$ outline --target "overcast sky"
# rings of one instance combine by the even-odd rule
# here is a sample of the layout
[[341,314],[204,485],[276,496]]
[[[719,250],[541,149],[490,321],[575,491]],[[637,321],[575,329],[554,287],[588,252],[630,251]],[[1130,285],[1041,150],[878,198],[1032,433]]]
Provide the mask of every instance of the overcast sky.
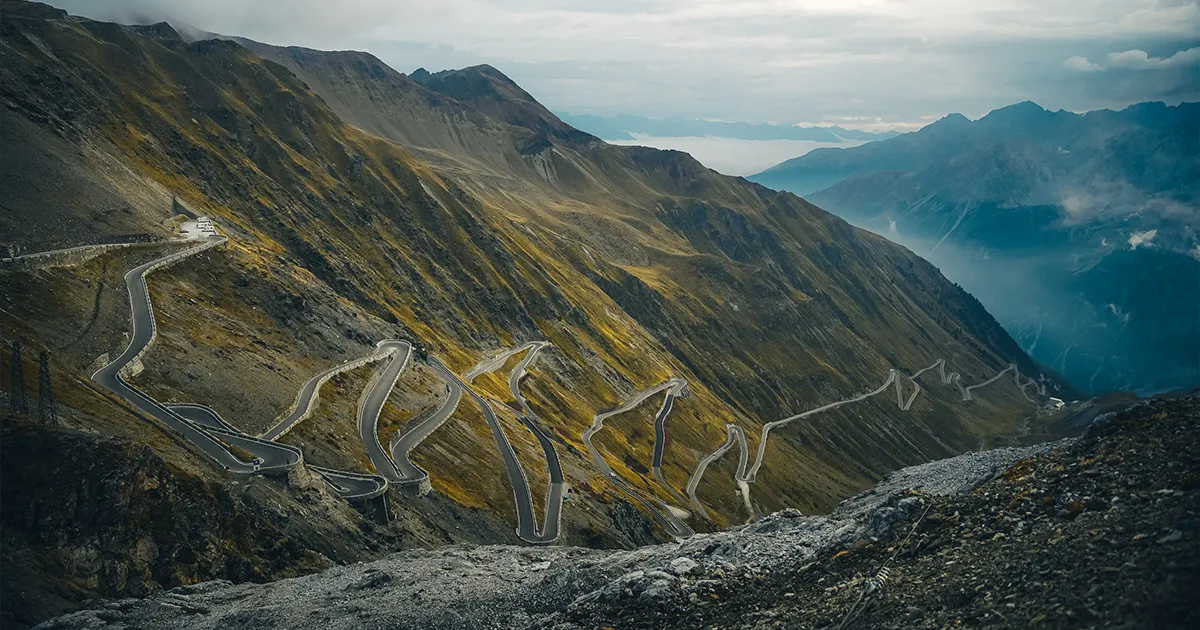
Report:
[[975,118],[996,107],[1031,99],[1050,109],[1087,110],[1149,100],[1200,100],[1200,2],[1187,0],[593,0],[49,0],[73,13],[122,22],[173,19],[222,34],[239,35],[274,44],[369,51],[403,73],[422,66],[434,70],[488,63],[501,69],[554,111],[608,115],[619,113],[781,123],[835,123],[865,129],[912,128],[953,111]]

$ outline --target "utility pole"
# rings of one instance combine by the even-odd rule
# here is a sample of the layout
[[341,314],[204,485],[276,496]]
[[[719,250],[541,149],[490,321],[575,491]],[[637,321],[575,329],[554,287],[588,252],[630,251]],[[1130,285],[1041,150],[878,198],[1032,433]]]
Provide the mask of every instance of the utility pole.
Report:
[[28,404],[23,375],[23,363],[21,354],[22,344],[18,341],[14,340],[11,345],[10,390],[10,410],[14,413],[28,413]]
[[49,351],[42,351],[39,356],[39,379],[38,402],[40,423],[45,425],[48,421],[58,425],[58,418],[53,393],[49,359],[50,355]]

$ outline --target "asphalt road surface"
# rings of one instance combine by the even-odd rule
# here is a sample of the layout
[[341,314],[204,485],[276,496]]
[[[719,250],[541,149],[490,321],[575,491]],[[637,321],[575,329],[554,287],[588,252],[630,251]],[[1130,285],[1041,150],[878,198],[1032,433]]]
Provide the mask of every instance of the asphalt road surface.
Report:
[[514,368],[508,378],[509,387],[512,395],[522,410],[521,421],[535,436],[544,453],[549,479],[547,491],[545,520],[542,529],[538,534],[540,543],[552,542],[558,538],[562,507],[568,488],[562,470],[560,461],[553,443],[542,427],[540,418],[535,414],[520,391],[520,382],[527,373],[528,367],[542,349],[549,346],[547,341],[527,343],[528,353]]
[[[301,388],[291,411],[281,418],[269,429],[260,436],[265,439],[275,441],[292,429],[301,421],[309,416],[318,400],[321,386],[333,376],[341,372],[366,364],[362,361],[347,361],[321,372],[309,379]],[[378,343],[376,352],[365,359],[367,363],[385,358],[400,350],[406,353],[412,351],[409,342],[398,340],[386,340]]]
[[[132,329],[129,345],[121,355],[92,375],[94,381],[118,395],[140,410],[158,419],[177,431],[226,470],[246,474],[301,465],[303,456],[299,449],[244,434],[223,419],[215,410],[203,405],[194,404],[164,405],[126,383],[120,375],[121,370],[135,359],[153,341],[156,325],[146,283],[146,274],[161,263],[182,258],[208,249],[226,239],[207,239],[195,247],[148,262],[127,272],[125,280],[130,298]],[[387,488],[387,480],[380,477],[314,468],[345,498],[357,498],[378,495]],[[254,461],[245,461],[232,453],[227,444],[254,455]]]
[[695,491],[709,465],[728,451],[736,440],[740,445],[741,457],[735,477],[746,506],[752,511],[749,495],[749,485],[753,483],[762,465],[770,432],[776,428],[797,420],[853,403],[881,394],[891,386],[895,386],[898,408],[902,411],[908,411],[921,389],[915,379],[929,370],[938,369],[942,384],[954,383],[960,391],[963,401],[971,401],[973,390],[992,384],[1011,371],[1015,384],[1028,401],[1039,404],[1037,400],[1029,396],[1026,390],[1031,384],[1039,394],[1044,394],[1045,386],[1031,377],[1023,381],[1019,370],[1015,364],[1011,364],[987,380],[976,385],[965,387],[961,384],[961,376],[956,372],[945,373],[945,359],[939,359],[932,364],[916,372],[908,379],[913,382],[914,390],[906,400],[902,393],[901,373],[894,369],[889,370],[888,379],[878,388],[869,392],[834,402],[763,425],[754,464],[748,468],[747,445],[744,432],[734,425],[727,425],[727,440],[699,462],[687,485],[686,491],[694,507],[703,514],[706,513]]
[[160,263],[195,254],[213,247],[214,243],[225,239],[217,239],[180,252],[163,257],[136,267],[125,274],[125,281],[130,299],[132,328],[129,344],[122,354],[92,375],[92,380],[127,401],[142,412],[154,417],[180,433],[206,455],[223,468],[234,472],[251,473],[255,471],[254,463],[241,460],[215,438],[181,416],[125,382],[119,372],[134,360],[154,340],[155,324],[145,278],[145,274]]
[[537,528],[528,481],[524,471],[503,429],[490,404],[456,374],[435,357],[431,356],[430,363],[446,381],[455,381],[480,407],[488,424],[498,449],[502,456],[513,493],[518,523],[516,533],[523,540],[530,542],[541,542]]
[[[656,521],[673,537],[682,538],[692,536],[695,532],[676,515],[672,507],[652,497],[647,496],[614,471],[608,464],[603,455],[593,443],[592,438],[602,429],[607,418],[633,409],[650,397],[664,390],[673,393],[683,392],[687,384],[684,379],[672,378],[652,388],[639,392],[616,409],[596,414],[590,427],[583,433],[582,438],[592,457],[593,461],[605,476],[648,509]],[[661,465],[661,441],[663,432],[661,423],[672,408],[673,403],[665,401],[656,419],[656,445],[655,450]]]
[[398,340],[388,340],[379,344],[380,351],[390,352],[393,356],[391,360],[384,368],[367,394],[359,411],[358,423],[360,434],[376,472],[393,481],[400,481],[402,477],[378,439],[378,421],[382,408],[394,387],[401,373],[407,366],[412,354],[412,347],[409,342]]
[[[297,448],[245,435],[227,422],[214,410],[204,405],[188,403],[168,405],[172,411],[216,434],[222,439],[238,446],[260,459],[262,468],[270,468],[271,462],[275,462],[277,467],[283,464],[289,465],[302,462],[302,452]],[[308,464],[309,468],[320,475],[335,492],[346,499],[363,499],[380,495],[388,488],[387,480],[379,476],[331,469]]]
[[457,380],[443,377],[448,387],[448,395],[439,407],[426,417],[413,424],[392,443],[391,448],[392,459],[401,483],[407,484],[420,482],[429,478],[428,473],[411,462],[411,452],[451,416],[461,401],[463,389]]
[[[373,465],[383,476],[345,472],[314,467],[340,494],[349,498],[378,495],[387,489],[388,481],[409,482],[426,478],[427,474],[413,464],[407,455],[454,412],[465,390],[481,407],[506,466],[517,508],[518,536],[531,543],[546,543],[557,539],[562,504],[567,488],[553,443],[518,389],[529,364],[547,342],[531,342],[509,350],[476,366],[465,375],[466,383],[434,357],[430,362],[446,381],[450,391],[442,406],[395,441],[392,460],[379,442],[377,430],[379,413],[411,357],[411,344],[400,340],[381,341],[374,358],[393,356],[368,393],[359,412],[359,430]],[[224,469],[242,474],[300,465],[304,457],[298,449],[273,442],[310,413],[322,382],[348,365],[337,366],[310,379],[299,392],[295,408],[260,438],[244,435],[205,405],[164,405],[125,382],[120,372],[137,358],[154,339],[156,327],[145,275],[162,264],[196,254],[224,242],[225,238],[204,239],[199,245],[135,267],[124,276],[130,298],[132,331],[128,345],[118,357],[91,375],[94,381],[174,429]],[[749,510],[749,488],[761,467],[771,430],[803,418],[881,394],[894,384],[898,409],[908,411],[921,390],[916,378],[936,368],[943,384],[955,383],[965,401],[971,400],[973,390],[990,385],[1011,371],[1015,384],[1028,401],[1038,403],[1026,390],[1032,385],[1040,396],[1045,394],[1045,385],[1031,378],[1024,379],[1014,363],[980,384],[964,387],[957,372],[946,373],[944,359],[907,377],[915,388],[905,399],[900,374],[890,369],[887,381],[875,390],[819,407],[764,425],[753,465],[749,465],[747,441],[743,429],[729,424],[725,442],[699,462],[685,489],[692,505],[703,514],[707,514],[695,492],[708,466],[738,443],[741,455],[735,478]],[[476,375],[500,368],[508,358],[524,350],[529,352],[509,375],[509,386],[522,411],[521,422],[535,435],[544,452],[550,477],[545,525],[538,531],[528,480],[489,402],[472,390],[467,383]],[[655,442],[652,466],[660,483],[677,498],[684,499],[666,482],[661,470],[665,447],[665,421],[673,407],[675,397],[686,394],[686,381],[676,378],[639,393],[619,408],[598,415],[582,437],[598,469],[642,503],[673,537],[686,537],[694,533],[668,505],[643,494],[613,471],[591,440],[607,418],[629,410],[664,389],[668,393],[655,419]],[[233,453],[228,444],[255,455],[254,461],[246,462]]]

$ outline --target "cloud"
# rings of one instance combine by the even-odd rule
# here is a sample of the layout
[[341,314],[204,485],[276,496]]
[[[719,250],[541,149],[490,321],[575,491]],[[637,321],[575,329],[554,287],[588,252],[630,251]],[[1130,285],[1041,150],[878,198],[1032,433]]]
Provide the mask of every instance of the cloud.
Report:
[[1108,63],[1110,67],[1134,69],[1145,69],[1160,70],[1186,66],[1200,63],[1200,46],[1177,52],[1169,57],[1152,57],[1142,50],[1130,50],[1118,53],[1109,53],[1108,58]]
[[1141,231],[1132,233],[1129,239],[1129,242],[1131,250],[1135,250],[1139,247],[1150,247],[1152,242],[1157,234],[1157,229],[1150,229],[1152,230]]
[[1103,66],[1090,62],[1087,58],[1078,55],[1067,58],[1063,63],[1063,66],[1069,69],[1084,72],[1093,72],[1106,70]]
[[46,0],[66,10],[93,18],[129,22],[171,19],[207,30],[281,45],[366,50],[404,73],[421,66],[434,70],[487,62],[501,69],[553,110],[577,113],[676,116],[757,122],[837,122],[846,116],[913,124],[954,111],[976,117],[998,107],[1030,98],[1052,109],[1085,110],[1195,93],[1170,73],[1138,73],[1146,77],[1113,85],[1106,73],[1078,71],[1115,50],[1143,50],[1148,60],[1200,45],[1200,11],[1195,0],[1089,0],[1087,12],[1079,10],[1079,0],[993,0],[987,3],[935,0],[617,0],[599,3],[589,0],[322,0]]
[[[1025,200],[1028,204],[1056,203],[1065,210],[1064,223],[1071,226],[1081,225],[1094,221],[1126,220],[1136,217],[1187,221],[1197,213],[1193,205],[1151,194],[1122,178],[1105,177],[1076,182],[1051,192],[1046,196],[1031,197]],[[1143,238],[1153,239],[1154,234],[1143,234]]]
[[1112,52],[1107,54],[1107,65],[1101,65],[1090,61],[1085,57],[1076,55],[1070,57],[1063,62],[1063,66],[1069,69],[1081,72],[1092,72],[1103,71],[1109,68],[1118,68],[1138,70],[1165,70],[1193,66],[1200,62],[1200,47],[1195,47],[1184,50],[1180,50],[1169,56],[1157,57],[1152,57],[1145,51],[1138,49],[1134,49],[1121,52]]
[[1124,16],[1121,21],[1121,26],[1126,28],[1158,32],[1168,32],[1174,29],[1192,29],[1192,33],[1200,23],[1200,4],[1192,0],[1167,0],[1154,3],[1150,6],[1138,9]]

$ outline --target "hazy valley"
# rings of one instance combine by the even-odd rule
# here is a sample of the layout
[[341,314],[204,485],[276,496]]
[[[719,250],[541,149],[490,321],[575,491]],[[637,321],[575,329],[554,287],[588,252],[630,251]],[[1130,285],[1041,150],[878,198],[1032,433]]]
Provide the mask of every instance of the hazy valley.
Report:
[[845,151],[820,149],[757,174],[750,179],[794,192],[929,259],[984,303],[1028,353],[1087,393],[1131,390],[1147,395],[1196,385],[1200,379],[1200,234],[1195,230],[1200,216],[1199,104],[1142,103],[1120,111],[1099,110],[1082,115],[1047,111],[1031,102],[996,110],[975,122],[953,114],[915,133]]

